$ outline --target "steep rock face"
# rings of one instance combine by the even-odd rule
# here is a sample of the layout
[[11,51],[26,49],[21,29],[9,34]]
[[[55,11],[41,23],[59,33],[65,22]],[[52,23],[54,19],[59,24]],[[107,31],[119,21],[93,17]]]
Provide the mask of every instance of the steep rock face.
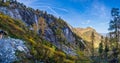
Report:
[[22,52],[26,54],[28,54],[29,50],[28,49],[24,44],[24,41],[18,39],[8,38],[2,38],[4,39],[0,39],[0,63],[10,63],[15,61],[18,60],[17,56],[16,55],[16,51],[18,51]]
[[[38,18],[41,17],[43,17],[45,20],[47,24],[46,27],[48,28],[45,29],[46,33],[46,35],[51,35],[49,36],[53,35],[53,31],[52,31],[50,27],[49,29],[49,26],[50,24],[55,22],[54,19],[56,18],[50,15],[46,15],[46,13],[45,13],[41,11],[42,12],[38,11],[40,12],[38,16],[35,12],[36,12],[36,11],[32,9],[31,10],[27,8],[23,7],[25,6],[19,5],[17,5],[21,3],[18,3],[16,4],[17,7],[15,7],[12,3],[9,8],[7,7],[0,7],[0,12],[2,12],[7,15],[8,15],[13,18],[16,19],[23,20],[21,21],[25,22],[28,26],[34,24],[32,23],[36,23],[37,26],[38,22],[37,24],[38,20]],[[68,42],[72,42],[76,40],[75,39],[72,34],[72,33],[68,27],[63,27],[65,28],[61,29],[65,36],[68,41]],[[50,42],[50,40],[55,42],[55,40],[53,39],[51,39],[47,37],[46,40],[47,38]],[[54,27],[58,28],[57,25]],[[16,8],[13,8],[14,7]]]
[[75,39],[70,29],[66,27],[66,29],[65,27],[63,31],[66,38],[67,38],[68,42],[74,42],[75,40]]
[[95,40],[94,44],[95,48],[98,48],[99,44],[101,40],[101,35],[94,30],[93,28],[89,27],[85,28],[74,28],[73,31],[85,40],[90,43],[91,43],[91,35],[93,31],[95,35]]
[[[24,5],[20,3],[16,2],[17,3],[12,3],[8,5],[10,6],[0,6],[0,12],[1,12],[15,19],[17,19],[22,21],[27,24],[25,25],[27,26],[31,29],[29,30],[36,30],[37,33],[41,36],[48,41],[49,41],[55,45],[59,48],[62,48],[62,45],[63,47],[63,52],[66,49],[70,48],[68,52],[67,53],[71,52],[69,51],[73,52],[75,51],[71,49],[74,48],[80,47],[79,46],[80,44],[78,43],[82,43],[80,41],[76,41],[77,39],[81,39],[80,38],[76,38],[76,37],[69,27],[64,20],[63,20],[59,18],[57,18],[52,15],[48,14],[45,12],[41,11],[37,9],[38,10],[31,9],[33,8],[28,8]],[[39,18],[43,18],[44,20],[42,21],[44,21],[41,25],[41,21],[43,20],[39,20]],[[84,48],[84,45],[81,47],[79,48]],[[65,45],[65,47],[64,47],[63,45]],[[69,44],[70,46],[67,45]]]

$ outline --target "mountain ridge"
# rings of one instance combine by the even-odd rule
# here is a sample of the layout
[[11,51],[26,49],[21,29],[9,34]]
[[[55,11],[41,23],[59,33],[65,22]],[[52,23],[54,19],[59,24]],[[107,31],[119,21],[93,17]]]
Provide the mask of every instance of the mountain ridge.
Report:
[[[74,33],[73,33],[71,29],[64,20],[60,18],[56,18],[56,17],[46,12],[41,11],[37,9],[35,10],[29,7],[27,7],[23,4],[15,1],[8,1],[3,3],[2,4],[0,0],[0,29],[8,32],[10,37],[14,38],[18,38],[26,41],[26,46],[29,46],[30,53],[32,56],[29,60],[26,56],[24,60],[24,56],[22,57],[21,61],[33,61],[31,62],[38,61],[38,62],[40,61],[44,62],[51,61],[59,63],[61,62],[60,60],[63,59],[66,61],[62,61],[63,62],[70,62],[75,63],[76,60],[78,61],[79,62],[80,61],[76,59],[78,59],[80,59],[82,55],[82,57],[88,59],[89,62],[89,58],[83,56],[85,55],[81,54],[83,55],[79,54],[80,53],[84,53],[82,52],[85,48],[84,44],[80,41],[83,39],[79,37]],[[57,59],[55,58],[57,55]],[[44,54],[45,53],[47,54]]]

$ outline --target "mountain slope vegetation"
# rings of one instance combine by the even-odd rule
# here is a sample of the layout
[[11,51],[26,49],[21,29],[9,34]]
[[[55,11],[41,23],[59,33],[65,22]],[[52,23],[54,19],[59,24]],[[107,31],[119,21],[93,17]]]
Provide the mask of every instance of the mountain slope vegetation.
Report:
[[[90,61],[88,57],[84,56],[83,51],[85,47],[83,43],[80,41],[83,40],[74,33],[71,30],[65,21],[60,18],[57,18],[52,15],[48,14],[45,12],[39,10],[35,10],[20,3],[15,1],[11,2],[12,1],[8,1],[3,3],[0,2],[0,29],[5,31],[7,32],[9,37],[20,39],[25,41],[25,45],[26,45],[30,52],[28,54],[22,53],[20,53],[16,51],[17,55],[17,56],[19,60],[13,62],[18,63],[24,62],[29,63],[33,63],[37,62],[37,63],[41,62],[50,63],[80,63],[81,61],[84,62],[89,63]],[[31,55],[28,55],[29,54]]]

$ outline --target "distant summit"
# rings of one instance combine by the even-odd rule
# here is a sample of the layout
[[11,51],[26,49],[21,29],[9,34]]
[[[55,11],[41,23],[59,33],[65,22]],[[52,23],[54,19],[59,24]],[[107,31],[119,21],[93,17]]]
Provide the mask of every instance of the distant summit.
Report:
[[91,35],[93,31],[95,35],[95,46],[94,44],[95,48],[98,48],[99,44],[101,40],[99,39],[101,39],[101,35],[97,32],[96,31],[96,30],[91,27],[86,27],[88,28],[73,28],[73,31],[79,36],[83,39],[89,42],[90,44],[91,42]]

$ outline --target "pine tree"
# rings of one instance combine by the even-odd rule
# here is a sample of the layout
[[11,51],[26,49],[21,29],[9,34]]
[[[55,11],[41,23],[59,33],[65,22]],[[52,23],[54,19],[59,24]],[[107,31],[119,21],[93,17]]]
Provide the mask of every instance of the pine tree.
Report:
[[109,29],[111,32],[109,33],[112,33],[111,37],[112,35],[112,39],[116,40],[114,41],[115,43],[114,42],[115,46],[114,48],[113,46],[112,52],[113,50],[113,54],[111,54],[115,57],[110,61],[115,61],[113,62],[118,63],[118,53],[119,55],[118,48],[119,37],[120,35],[119,36],[120,28],[120,21],[119,8],[112,8],[111,13],[112,18],[109,24]]
[[99,50],[98,50],[100,57],[103,52],[103,36],[101,36],[101,43],[99,45]]
[[118,32],[120,31],[120,25],[119,27],[120,23],[120,19],[119,10],[118,8],[113,8],[111,11],[112,19],[109,24],[109,30],[112,31],[113,31],[114,38],[116,43],[116,48],[118,48],[118,43],[120,34],[119,36]]
[[99,44],[99,49],[98,50],[100,59],[99,63],[101,61],[103,50],[103,36],[101,36],[101,42]]
[[93,31],[91,35],[91,36],[92,48],[92,55],[94,58],[94,40],[95,36]]
[[104,48],[105,55],[104,55],[106,60],[107,60],[109,48],[108,45],[108,37],[106,37],[105,40],[105,50]]

